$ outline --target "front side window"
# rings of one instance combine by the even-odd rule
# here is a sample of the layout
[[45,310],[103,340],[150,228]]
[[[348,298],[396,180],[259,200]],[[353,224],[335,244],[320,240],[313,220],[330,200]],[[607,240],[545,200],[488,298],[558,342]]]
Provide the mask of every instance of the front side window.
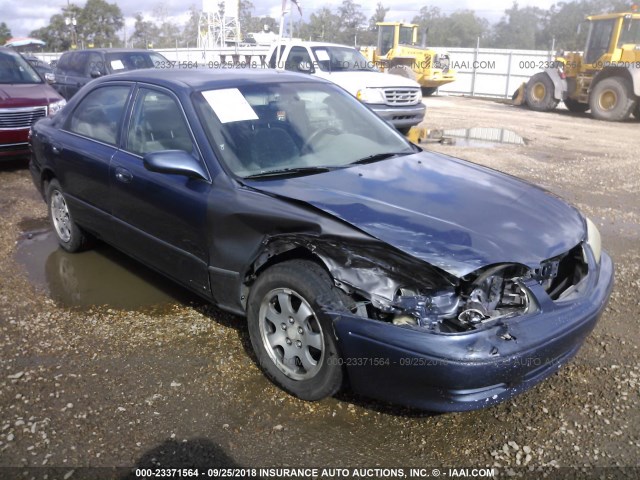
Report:
[[295,71],[299,71],[299,67],[300,63],[305,62],[311,65],[311,59],[309,53],[305,47],[298,46],[294,46],[290,50],[285,67],[286,70]]
[[117,145],[118,132],[122,119],[127,99],[130,91],[130,86],[104,86],[92,91],[84,97],[67,121],[66,129],[74,133],[111,145]]
[[312,50],[316,58],[316,64],[321,70],[329,72],[336,71],[371,71],[375,69],[373,67],[360,52],[353,48],[347,47],[321,46],[323,47],[313,47]]
[[234,174],[241,177],[264,176],[281,171],[344,168],[357,162],[387,154],[400,155],[414,153],[413,148],[401,135],[348,93],[333,85],[313,82],[285,82],[279,83],[245,85],[241,87],[204,91],[193,94],[193,100],[208,137],[218,156]]
[[167,150],[182,150],[190,153],[194,150],[190,133],[180,107],[174,98],[167,94],[159,91],[146,88],[140,88],[136,100],[128,133],[127,149],[131,152],[142,156],[148,153]]
[[42,79],[28,62],[20,55],[12,51],[6,50],[0,52],[0,84],[31,84],[42,83]]

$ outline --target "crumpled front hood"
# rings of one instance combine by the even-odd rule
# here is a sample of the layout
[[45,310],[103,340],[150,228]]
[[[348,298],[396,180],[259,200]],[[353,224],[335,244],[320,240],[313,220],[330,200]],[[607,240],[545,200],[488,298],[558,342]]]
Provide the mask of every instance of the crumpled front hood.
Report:
[[578,211],[558,198],[533,185],[501,173],[457,159],[429,152],[416,154],[309,176],[271,180],[252,180],[244,183],[258,190],[306,203],[343,220],[374,237],[408,254],[425,261],[457,277],[463,276],[485,266],[497,263],[519,263],[536,268],[542,261],[566,252],[585,238],[585,224]]

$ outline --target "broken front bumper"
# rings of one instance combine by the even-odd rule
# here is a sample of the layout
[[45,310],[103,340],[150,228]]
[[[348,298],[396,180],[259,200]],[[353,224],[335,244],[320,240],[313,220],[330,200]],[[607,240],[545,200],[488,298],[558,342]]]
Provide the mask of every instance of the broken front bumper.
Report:
[[432,333],[419,328],[403,327],[346,314],[332,314],[342,356],[341,361],[346,366],[352,390],[363,395],[399,404],[434,411],[461,411],[478,409],[499,403],[530,388],[553,373],[564,363],[575,355],[595,325],[606,304],[613,286],[613,265],[609,256],[603,252],[599,268],[591,269],[586,293],[578,299],[564,302],[553,302],[539,285],[535,284],[530,289],[539,306],[538,312],[505,320],[483,330],[454,334]]

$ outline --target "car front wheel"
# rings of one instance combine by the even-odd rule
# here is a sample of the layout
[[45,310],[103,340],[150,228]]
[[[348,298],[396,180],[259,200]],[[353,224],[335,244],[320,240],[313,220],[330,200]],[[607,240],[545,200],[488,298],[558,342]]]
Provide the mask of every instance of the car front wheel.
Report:
[[318,265],[310,261],[292,260],[270,267],[259,276],[251,291],[248,307],[248,326],[251,342],[260,366],[269,378],[285,390],[301,399],[313,401],[330,396],[338,391],[343,381],[343,373],[331,319],[324,313],[324,309],[346,310],[342,295],[334,285],[328,273]]
[[69,252],[75,252],[80,251],[87,246],[87,236],[75,223],[69,210],[66,198],[62,189],[58,181],[54,179],[47,184],[46,194],[49,217],[60,246],[65,250]]

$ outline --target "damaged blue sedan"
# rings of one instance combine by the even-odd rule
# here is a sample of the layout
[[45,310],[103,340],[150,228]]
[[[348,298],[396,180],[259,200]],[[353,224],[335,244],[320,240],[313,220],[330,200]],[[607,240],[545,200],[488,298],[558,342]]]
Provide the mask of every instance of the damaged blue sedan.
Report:
[[613,266],[594,224],[562,200],[533,185],[482,166],[424,150],[411,143],[345,91],[326,81],[288,72],[234,70],[210,71],[152,71],[132,71],[98,79],[82,89],[57,116],[41,120],[33,127],[31,172],[36,186],[46,200],[51,221],[61,247],[72,253],[88,247],[92,238],[107,242],[222,308],[247,318],[249,335],[259,365],[271,381],[302,400],[319,400],[346,388],[380,400],[436,411],[470,410],[496,404],[536,385],[575,355],[603,312],[613,284]]

